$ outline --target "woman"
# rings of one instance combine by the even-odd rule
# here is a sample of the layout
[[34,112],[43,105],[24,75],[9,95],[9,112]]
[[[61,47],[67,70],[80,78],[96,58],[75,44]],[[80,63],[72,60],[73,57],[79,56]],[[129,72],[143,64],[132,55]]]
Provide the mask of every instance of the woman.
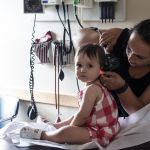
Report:
[[[102,35],[98,39],[98,35],[99,34],[95,33],[95,36],[97,36],[97,40],[95,40],[95,44],[99,40],[99,44],[106,47],[106,50],[111,51],[109,52],[114,53],[114,55],[120,59],[120,67],[118,68],[113,72],[105,72],[103,76],[102,77],[103,84],[110,90],[112,90],[113,94],[118,97],[122,105],[128,114],[135,112],[146,105],[150,102],[150,19],[149,19],[142,21],[136,25],[131,30],[127,29],[121,30],[123,29],[111,29],[107,31],[102,31]],[[83,45],[84,41],[82,38],[82,43]],[[114,45],[115,41],[117,41],[116,44],[115,43]],[[110,38],[113,37],[113,40]],[[88,38],[87,34],[86,38]],[[120,112],[120,116],[122,116],[121,114]],[[94,35],[94,30],[93,33]],[[90,43],[90,38],[89,41]],[[87,39],[86,40],[87,43]]]
[[[149,103],[150,101],[150,19],[142,21],[141,22],[134,26],[131,32],[128,42],[127,41],[126,54],[127,58],[123,55],[125,54],[124,49],[121,49],[121,43],[124,46],[125,39],[121,37],[128,37],[129,33],[127,29],[123,30],[124,33],[121,34],[118,40],[119,44],[114,47],[114,52],[121,58],[123,62],[118,72],[119,74],[112,72],[108,72],[104,75],[103,76],[103,82],[108,89],[111,90],[115,90],[120,88],[125,89],[121,91],[123,92],[117,93],[117,94],[122,104],[126,111],[130,114],[138,110]],[[127,86],[128,83],[128,88]]]

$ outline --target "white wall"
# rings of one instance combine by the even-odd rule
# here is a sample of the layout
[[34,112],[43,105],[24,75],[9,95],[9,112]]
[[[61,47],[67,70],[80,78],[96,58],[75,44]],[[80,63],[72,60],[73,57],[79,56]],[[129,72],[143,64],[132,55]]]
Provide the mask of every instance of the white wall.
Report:
[[[31,39],[32,28],[33,24],[34,14],[23,14],[23,0],[8,0],[6,1],[1,1],[0,10],[0,48],[1,53],[0,58],[0,66],[1,70],[0,79],[0,86],[13,87],[19,88],[28,89],[28,83],[30,70],[29,65],[29,54]],[[98,22],[91,23],[93,22],[84,23],[85,26],[100,26],[100,28],[119,27],[130,27],[134,24],[142,19],[149,17],[150,4],[150,0],[127,0],[127,18],[125,22],[111,23],[102,24]],[[43,65],[37,64],[35,67],[35,89],[47,91],[54,91],[54,75],[53,68],[47,65]],[[58,22],[40,22],[36,24],[36,29],[35,37],[40,37],[44,35],[48,30],[55,31],[59,38],[63,37],[62,36],[62,25]],[[65,73],[65,78],[63,82],[61,82],[60,88],[62,93],[67,93],[74,94],[77,89],[75,80],[73,67],[71,68],[64,69]],[[77,28],[77,23],[72,23],[73,32],[75,32]],[[66,87],[67,83],[73,83]],[[72,74],[72,76],[69,75]]]
[[[31,38],[34,14],[23,14],[23,0],[3,0],[0,4],[0,67],[1,71],[0,76],[0,87],[14,87],[20,89],[28,89],[28,85],[30,72],[29,61],[29,54],[31,43]],[[127,15],[126,13],[127,18],[125,22],[110,23],[102,24],[98,22],[92,22],[84,23],[84,26],[98,26],[101,28],[120,27],[124,28],[125,27],[132,27],[136,23],[145,18],[150,18],[149,14],[150,6],[150,0],[127,0]],[[35,90],[46,91],[54,91],[54,70],[53,66],[36,64],[35,66],[35,70],[34,74],[35,78]],[[77,90],[75,77],[74,76],[74,71],[73,66],[64,70],[65,74],[65,78],[60,84],[60,93],[66,93],[75,95]],[[35,30],[36,30],[35,37],[39,37],[43,36],[46,32],[50,30],[56,33],[60,39],[62,36],[62,25],[58,22],[37,22]],[[79,26],[75,23],[71,23],[73,34]]]

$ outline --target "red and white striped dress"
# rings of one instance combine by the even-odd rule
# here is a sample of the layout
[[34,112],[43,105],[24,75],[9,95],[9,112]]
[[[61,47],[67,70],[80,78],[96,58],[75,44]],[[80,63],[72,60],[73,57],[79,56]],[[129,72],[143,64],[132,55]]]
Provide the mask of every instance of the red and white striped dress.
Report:
[[[117,105],[113,97],[108,90],[104,87],[100,87],[102,91],[102,96],[101,98],[93,108],[89,118],[85,126],[86,126],[89,131],[90,136],[92,140],[98,142],[100,145],[105,146],[109,144],[118,132],[120,127],[118,120],[118,112]],[[82,97],[84,90],[83,90],[79,92],[79,106],[80,108],[80,103],[82,99]]]

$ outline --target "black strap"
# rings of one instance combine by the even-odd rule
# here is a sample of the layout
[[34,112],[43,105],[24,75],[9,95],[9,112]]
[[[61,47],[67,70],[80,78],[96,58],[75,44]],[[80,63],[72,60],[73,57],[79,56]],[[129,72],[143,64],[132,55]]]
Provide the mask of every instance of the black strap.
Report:
[[56,73],[57,68],[57,64],[56,60],[57,54],[57,49],[58,45],[55,44],[54,57],[54,61],[55,73],[55,105],[57,110],[57,90],[56,83],[57,85],[57,80],[56,79],[57,79],[56,75],[57,77],[57,71]]
[[61,61],[62,53],[62,43],[57,41],[53,44],[55,44],[54,55],[54,59],[55,73],[55,103],[57,111],[58,118],[59,118],[60,112],[60,97],[59,86],[60,88],[59,81],[60,67],[61,65],[61,72],[62,70],[62,59]]
[[58,16],[60,20],[60,21],[65,29],[66,29],[67,34],[69,35],[68,31],[63,22],[60,16],[59,9],[59,5],[55,5],[55,7],[57,11]]
[[115,90],[115,91],[117,94],[121,94],[125,92],[128,88],[129,87],[126,81],[125,84],[120,88]]
[[[67,14],[66,16],[66,11],[64,2],[62,2],[64,15],[64,20],[67,20],[67,22],[66,21],[68,28],[69,29],[67,29],[62,20],[60,16],[59,9],[59,5],[56,5],[56,8],[58,16],[64,28],[63,41],[63,45],[64,51],[67,53],[65,54],[70,54],[73,49],[74,51],[75,52],[72,40],[71,34],[71,30],[69,16],[69,7],[67,4]],[[65,42],[66,40],[66,32],[68,34],[70,43],[69,48],[69,50],[67,50],[66,46],[65,48],[66,44]],[[67,15],[67,19],[66,18]]]
[[77,12],[77,6],[76,5],[74,6],[75,10],[75,16],[77,21],[81,28],[84,28],[81,23],[78,17]]

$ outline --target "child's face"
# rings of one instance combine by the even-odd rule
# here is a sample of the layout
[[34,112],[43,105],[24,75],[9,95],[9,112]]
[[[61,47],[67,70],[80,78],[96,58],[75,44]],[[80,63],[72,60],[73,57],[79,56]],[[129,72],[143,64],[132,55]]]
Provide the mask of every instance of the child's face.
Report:
[[89,58],[86,54],[81,53],[80,55],[76,56],[75,61],[75,73],[77,78],[83,82],[87,83],[87,84],[92,82],[94,81],[98,78],[100,70],[100,66],[97,59],[96,58],[90,59]]

